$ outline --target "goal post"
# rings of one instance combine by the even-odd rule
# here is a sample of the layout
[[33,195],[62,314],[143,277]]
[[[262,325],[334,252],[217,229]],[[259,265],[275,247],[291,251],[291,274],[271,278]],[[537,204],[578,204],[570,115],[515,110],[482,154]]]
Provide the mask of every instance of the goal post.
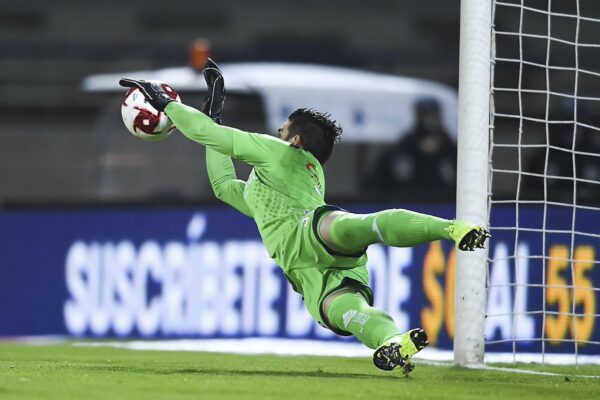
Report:
[[576,364],[581,363],[600,363],[600,330],[598,306],[600,302],[600,115],[600,71],[597,60],[600,55],[600,2],[593,0],[462,0],[461,6],[457,188],[457,218],[488,226],[493,236],[486,251],[461,252],[457,255],[455,279],[454,363],[460,366],[478,366],[486,360]]
[[[458,133],[457,192],[457,219],[472,221],[483,226],[488,225],[488,200],[490,105],[490,68],[492,0],[462,0],[460,16],[459,114]],[[484,329],[486,306],[486,267],[487,251],[480,250],[473,252],[458,252],[457,259],[455,281],[455,317],[454,364],[461,366],[471,366],[483,364],[484,358]]]

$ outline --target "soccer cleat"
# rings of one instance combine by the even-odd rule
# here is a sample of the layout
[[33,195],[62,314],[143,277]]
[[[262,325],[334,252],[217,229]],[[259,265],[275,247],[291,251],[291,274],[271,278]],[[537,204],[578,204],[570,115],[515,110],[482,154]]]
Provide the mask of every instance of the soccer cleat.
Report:
[[489,232],[476,224],[464,221],[454,220],[447,229],[452,240],[454,240],[457,244],[458,249],[464,251],[472,251],[478,248],[484,248],[486,239],[491,237]]
[[424,330],[420,328],[416,328],[389,340],[376,349],[373,356],[373,363],[377,368],[388,371],[395,369],[397,367],[401,367],[404,375],[407,376],[414,369],[414,365],[410,361],[411,358],[430,343]]

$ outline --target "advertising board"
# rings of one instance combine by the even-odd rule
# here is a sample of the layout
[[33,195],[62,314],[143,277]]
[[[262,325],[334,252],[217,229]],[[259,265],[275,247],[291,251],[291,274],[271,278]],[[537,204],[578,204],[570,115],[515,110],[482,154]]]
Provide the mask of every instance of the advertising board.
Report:
[[[279,269],[267,255],[253,221],[234,210],[223,207],[152,209],[117,208],[113,209],[17,210],[0,212],[0,336],[42,335],[55,334],[79,337],[157,338],[274,337],[333,340],[346,340],[316,325],[305,310],[300,296],[292,290]],[[600,330],[595,325],[600,272],[597,260],[599,242],[592,237],[570,234],[572,216],[568,210],[549,210],[553,226],[547,226],[545,235],[535,229],[521,231],[516,238],[513,230],[494,230],[491,243],[486,330],[487,350],[512,351],[512,338],[517,339],[517,350],[540,351],[542,333],[551,340],[545,351],[572,352],[574,344],[557,340],[600,341]],[[369,268],[376,306],[387,310],[402,330],[423,326],[436,348],[451,349],[454,332],[454,278],[456,251],[450,242],[443,241],[410,248],[390,248],[375,244],[368,249]],[[521,227],[540,226],[543,210],[533,208],[520,210],[519,223]],[[513,209],[495,209],[492,216],[493,226],[514,226],[516,215]],[[599,222],[593,214],[579,211],[576,230],[585,231]],[[445,217],[452,217],[453,207],[428,207],[415,210]],[[359,213],[375,211],[383,207],[361,206],[348,208]],[[595,353],[593,345],[579,345],[579,353]],[[576,289],[567,288],[574,280]]]

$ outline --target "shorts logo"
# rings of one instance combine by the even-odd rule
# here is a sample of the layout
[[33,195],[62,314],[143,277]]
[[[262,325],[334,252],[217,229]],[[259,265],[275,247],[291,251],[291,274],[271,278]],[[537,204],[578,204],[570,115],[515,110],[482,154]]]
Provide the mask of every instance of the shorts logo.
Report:
[[307,228],[308,226],[309,221],[309,217],[307,216],[303,218],[302,222],[303,228]]

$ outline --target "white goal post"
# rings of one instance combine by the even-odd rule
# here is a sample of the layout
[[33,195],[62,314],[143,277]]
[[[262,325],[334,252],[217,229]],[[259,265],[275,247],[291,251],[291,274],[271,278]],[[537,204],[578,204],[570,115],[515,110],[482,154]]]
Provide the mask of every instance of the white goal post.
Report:
[[[472,221],[483,226],[488,225],[488,176],[489,150],[490,60],[492,7],[491,0],[461,0],[459,88],[458,156],[457,169],[457,219]],[[458,252],[457,257],[455,285],[455,320],[454,363],[461,366],[483,364],[484,355],[484,330],[486,298],[486,264],[487,252],[481,250],[473,252]]]
[[600,68],[597,61],[600,56],[600,2],[591,0],[461,0],[457,190],[457,218],[472,221],[490,228],[492,236],[487,250],[457,253],[455,281],[455,314],[454,363],[460,366],[483,365],[486,350],[507,353],[512,361],[558,362],[577,364],[582,362],[600,364],[600,311],[600,163]]

